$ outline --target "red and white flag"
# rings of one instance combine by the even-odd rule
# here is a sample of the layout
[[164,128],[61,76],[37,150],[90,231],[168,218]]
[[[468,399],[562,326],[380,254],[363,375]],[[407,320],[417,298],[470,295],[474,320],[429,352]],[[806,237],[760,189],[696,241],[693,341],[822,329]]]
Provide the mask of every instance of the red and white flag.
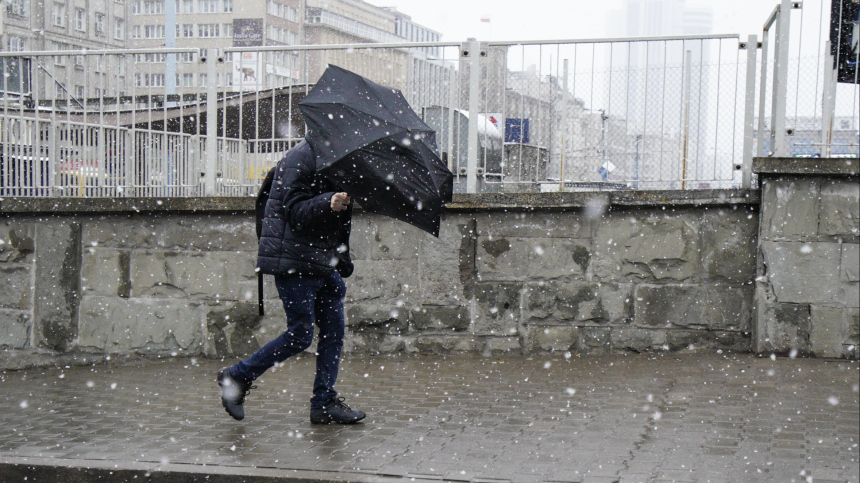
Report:
[[488,16],[482,16],[480,19],[480,21],[486,23],[490,23],[490,16],[486,15]]

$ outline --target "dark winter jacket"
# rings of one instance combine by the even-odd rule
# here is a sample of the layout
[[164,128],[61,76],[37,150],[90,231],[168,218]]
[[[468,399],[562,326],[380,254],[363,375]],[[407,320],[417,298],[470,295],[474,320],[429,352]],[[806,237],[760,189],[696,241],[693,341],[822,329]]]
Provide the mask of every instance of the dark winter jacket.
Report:
[[277,275],[327,276],[336,268],[344,278],[352,273],[353,266],[349,256],[349,238],[351,226],[352,203],[346,210],[335,212],[331,207],[331,198],[340,189],[316,172],[315,154],[310,144],[303,140],[291,149],[276,166],[270,193],[265,208],[260,239],[257,265],[262,273]]

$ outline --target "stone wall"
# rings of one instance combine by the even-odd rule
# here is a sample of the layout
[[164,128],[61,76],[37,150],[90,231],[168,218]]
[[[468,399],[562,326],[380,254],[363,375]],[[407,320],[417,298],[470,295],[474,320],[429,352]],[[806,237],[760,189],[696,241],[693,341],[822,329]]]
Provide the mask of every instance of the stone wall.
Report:
[[809,354],[821,357],[840,357],[857,358],[860,341],[860,213],[860,185],[857,174],[857,160],[785,160],[764,158],[756,161],[755,169],[761,176],[762,198],[759,262],[756,293],[756,352],[768,352]]
[[[356,213],[351,244],[356,270],[348,281],[346,351],[375,353],[472,351],[481,353],[561,351],[589,353],[710,348],[749,350],[753,305],[758,207],[757,192],[715,191],[710,192],[590,193],[459,196],[444,214],[439,239],[400,222],[368,213]],[[271,278],[266,276],[266,317],[256,315],[255,241],[251,199],[215,200],[63,200],[0,200],[0,348],[5,359],[30,354],[173,354],[223,356],[247,354],[284,330],[284,315]]]

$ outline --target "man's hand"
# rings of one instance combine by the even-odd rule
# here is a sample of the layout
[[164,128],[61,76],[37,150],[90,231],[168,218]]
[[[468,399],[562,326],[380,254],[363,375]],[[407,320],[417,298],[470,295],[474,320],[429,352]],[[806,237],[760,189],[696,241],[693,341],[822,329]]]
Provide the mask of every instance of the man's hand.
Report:
[[350,202],[349,194],[343,192],[333,194],[331,201],[331,207],[333,211],[339,211],[346,210]]

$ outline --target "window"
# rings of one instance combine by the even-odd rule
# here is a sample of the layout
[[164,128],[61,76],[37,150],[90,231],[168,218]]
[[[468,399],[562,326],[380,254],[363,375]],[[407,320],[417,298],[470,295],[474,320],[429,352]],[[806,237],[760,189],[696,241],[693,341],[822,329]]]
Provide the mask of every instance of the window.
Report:
[[[60,66],[65,65],[65,55],[55,55],[54,58],[54,64]],[[52,49],[56,51],[60,51],[65,50],[65,45],[61,43],[57,42],[52,42]]]
[[65,26],[65,4],[61,3],[53,3],[53,24],[56,26],[61,27]]
[[84,66],[84,56],[82,55],[76,55],[75,58],[75,67],[79,68],[83,68]]
[[144,25],[144,38],[151,39],[159,39],[165,37],[165,25]]
[[164,86],[165,78],[165,74],[139,74],[141,73],[135,75],[135,85],[138,87],[160,87]]
[[[181,31],[181,36],[186,38],[190,38],[194,37],[194,24],[182,24],[181,27],[182,27]],[[180,37],[180,32],[177,30],[177,37]],[[178,23],[177,27],[181,26]]]
[[124,38],[124,19],[115,18],[114,33],[114,39],[121,40]]
[[135,0],[137,1],[133,2],[132,9],[132,14],[134,15],[138,15],[142,14],[143,10],[143,1],[141,0]]
[[222,32],[225,37],[232,37],[232,23],[225,23],[224,25],[223,23],[223,28]]
[[189,63],[194,62],[194,53],[192,52],[185,52],[178,54],[178,61],[181,62]]
[[122,56],[121,57],[117,59],[115,64],[114,73],[116,75],[121,76],[125,75],[125,58],[126,57]]
[[[182,0],[183,10],[184,13],[193,13],[194,11],[194,0]],[[177,0],[178,3],[179,0]]]
[[7,6],[7,13],[8,13],[14,16],[22,16],[22,17],[26,15],[27,6],[25,0],[9,0]]
[[220,29],[220,24],[198,24],[198,36],[202,38],[211,37],[218,37]]
[[198,0],[198,13],[218,13],[218,0]]
[[86,31],[86,13],[84,9],[80,8],[75,8],[74,19],[74,28],[79,31]]
[[97,36],[104,36],[104,32],[105,24],[104,26],[105,18],[105,14],[96,12],[95,15],[94,29]]
[[165,5],[164,0],[145,0],[144,5],[143,14],[163,14],[165,9]]
[[132,37],[135,39],[140,39],[141,37],[141,26],[139,25],[134,25],[133,28]]
[[102,93],[100,88],[94,88],[94,94],[96,98],[100,98],[102,94]]
[[[182,84],[180,84],[184,87],[194,87],[194,74],[192,73],[186,73],[182,75]],[[179,85],[179,83],[176,84]]]
[[225,13],[229,13],[233,12],[233,0],[223,0],[223,10]]
[[17,36],[8,36],[8,51],[13,52],[22,51],[26,50],[25,39]]
[[85,97],[84,86],[80,85],[75,85],[75,97],[79,99]]
[[208,75],[206,74],[199,74],[198,77],[199,83],[198,81],[198,86],[201,87],[207,87]]

